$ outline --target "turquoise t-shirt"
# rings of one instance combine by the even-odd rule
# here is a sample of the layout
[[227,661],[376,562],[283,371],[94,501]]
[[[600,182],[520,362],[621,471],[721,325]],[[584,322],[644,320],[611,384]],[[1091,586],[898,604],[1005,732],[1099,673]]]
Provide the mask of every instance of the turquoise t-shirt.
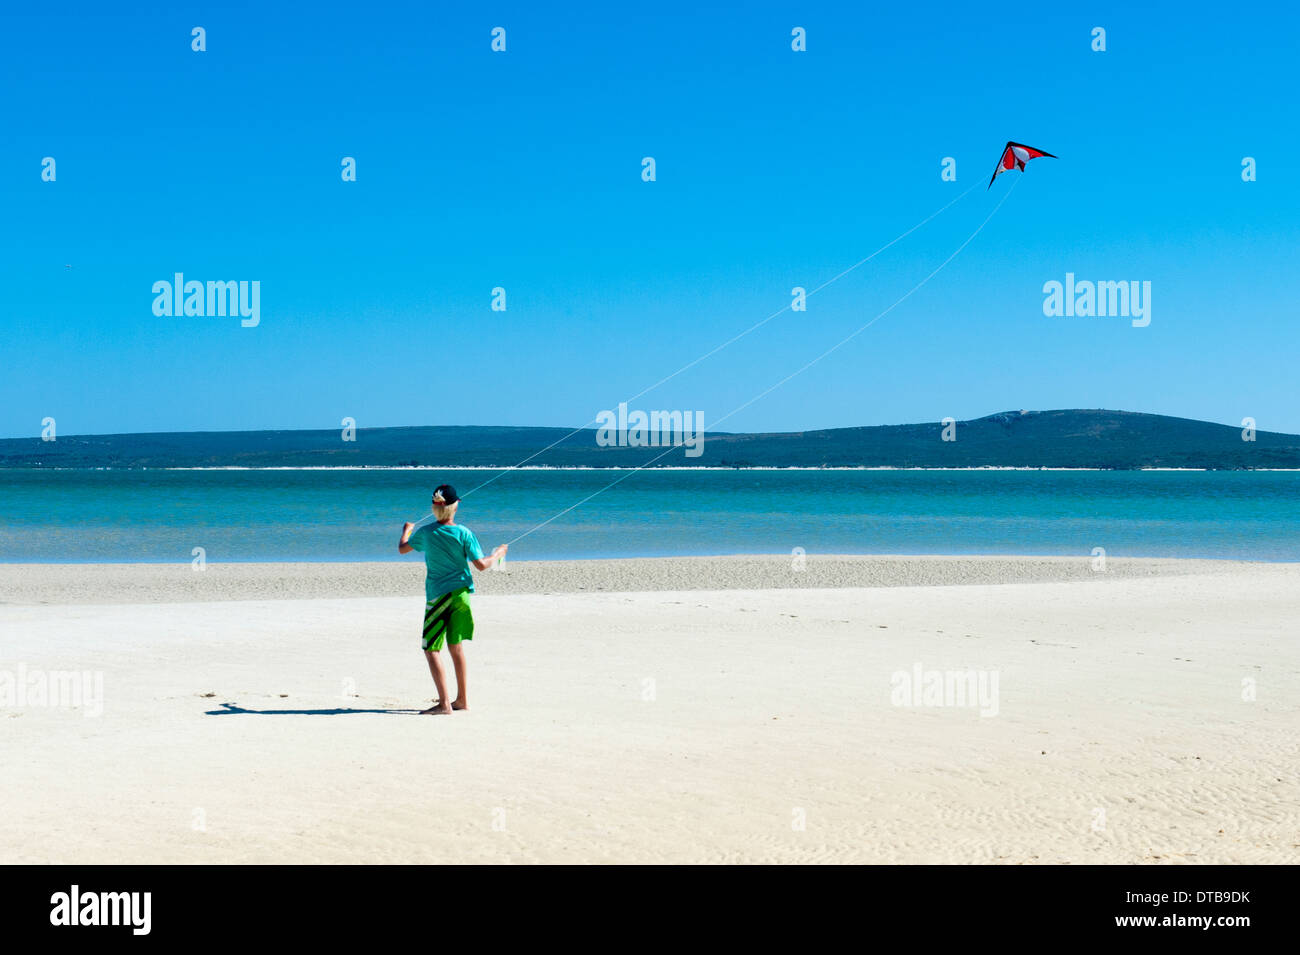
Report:
[[464,588],[474,592],[473,579],[467,561],[482,559],[484,555],[475,536],[467,527],[432,523],[414,531],[408,541],[410,547],[424,554],[427,572],[426,579],[426,601],[433,601],[446,594]]

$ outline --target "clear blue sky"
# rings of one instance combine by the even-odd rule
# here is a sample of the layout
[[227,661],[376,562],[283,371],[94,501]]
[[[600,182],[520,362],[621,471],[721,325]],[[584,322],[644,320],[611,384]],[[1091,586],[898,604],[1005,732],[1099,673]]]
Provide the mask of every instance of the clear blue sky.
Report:
[[[1266,4],[1239,16],[1219,5],[1052,4],[1020,7],[832,4],[537,5],[321,4],[270,11],[265,4],[165,4],[124,16],[85,2],[6,11],[0,37],[4,130],[0,155],[4,337],[0,436],[31,436],[53,415],[61,433],[337,427],[346,414],[363,427],[428,424],[580,425],[788,302],[792,286],[815,287],[977,182],[978,188],[936,221],[769,325],[634,403],[637,408],[701,410],[708,425],[843,337],[910,288],[964,240],[1021,173],[983,188],[1006,139],[1028,142],[1061,157],[1034,161],[1003,208],[961,256],[899,308],[815,368],[727,421],[725,430],[784,430],[973,417],[1010,408],[1104,407],[1154,412],[1299,432],[1300,146],[1294,103],[1300,13]],[[1136,330],[1124,319],[1044,318],[1042,284],[1070,271],[1082,278],[1152,282],[1152,324]],[[261,326],[246,330],[233,318],[154,317],[151,284],[180,270],[189,278],[261,281]],[[807,28],[808,52],[790,51],[791,27]],[[357,158],[358,182],[340,181],[341,157]],[[507,28],[507,53],[489,51],[492,27]],[[1241,157],[1257,158],[1258,182],[1241,182]],[[641,157],[656,157],[658,181],[641,182]],[[942,157],[957,159],[958,182],[940,181]],[[506,287],[508,311],[489,310],[492,287]],[[1092,27],[1106,27],[1108,52],[1091,52]],[[207,52],[191,52],[191,27],[207,29]],[[57,182],[40,181],[43,156],[57,159]]]

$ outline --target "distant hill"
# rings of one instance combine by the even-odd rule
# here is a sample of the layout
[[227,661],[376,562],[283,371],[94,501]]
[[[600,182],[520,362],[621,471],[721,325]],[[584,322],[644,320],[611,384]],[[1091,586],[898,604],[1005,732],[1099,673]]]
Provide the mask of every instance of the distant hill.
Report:
[[[956,424],[956,441],[942,442],[939,422],[784,433],[708,433],[701,457],[689,458],[676,447],[651,466],[782,467],[795,466],[1002,467],[1078,467],[1124,469],[1151,467],[1232,469],[1253,468],[1300,468],[1300,436],[1259,431],[1254,442],[1243,441],[1238,427],[1165,416],[1109,410],[1008,411]],[[508,467],[552,444],[557,444],[529,461],[530,466],[633,467],[648,463],[664,449],[598,447],[595,429],[511,427],[430,426],[358,429],[355,442],[343,442],[340,430],[159,433],[59,437],[54,443],[34,438],[0,440],[0,468],[107,467],[123,468],[166,467],[384,466],[405,465]]]

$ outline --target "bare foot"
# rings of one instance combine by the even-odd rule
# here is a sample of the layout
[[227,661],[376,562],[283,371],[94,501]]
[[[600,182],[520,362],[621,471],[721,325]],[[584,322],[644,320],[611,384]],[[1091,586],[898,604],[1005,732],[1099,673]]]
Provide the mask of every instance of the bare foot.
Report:
[[468,705],[466,701],[458,699],[452,703],[452,709],[457,710],[468,710]]
[[437,701],[433,707],[420,711],[420,715],[443,715],[451,713],[451,708],[441,701]]

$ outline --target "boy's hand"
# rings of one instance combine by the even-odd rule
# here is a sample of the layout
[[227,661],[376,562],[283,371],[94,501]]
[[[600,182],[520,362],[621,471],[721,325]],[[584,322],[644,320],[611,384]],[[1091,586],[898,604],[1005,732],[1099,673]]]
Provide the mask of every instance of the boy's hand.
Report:
[[506,554],[508,548],[508,544],[503,544],[494,549],[493,556],[498,559]]

